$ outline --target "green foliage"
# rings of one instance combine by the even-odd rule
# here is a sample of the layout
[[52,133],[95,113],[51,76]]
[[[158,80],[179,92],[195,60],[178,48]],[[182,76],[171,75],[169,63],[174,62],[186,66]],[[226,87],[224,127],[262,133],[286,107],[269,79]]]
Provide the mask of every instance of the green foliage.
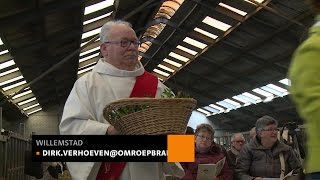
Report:
[[141,111],[141,110],[149,108],[149,106],[147,105],[127,105],[129,106],[122,107],[117,109],[113,111],[112,111],[110,115],[112,119],[118,119],[126,115],[136,112]]
[[[118,119],[122,118],[122,117],[135,112],[141,111],[141,110],[149,108],[151,106],[145,105],[127,105],[129,106],[122,107],[115,110],[111,112],[110,117],[110,118],[114,119]],[[168,88],[167,87],[161,95],[162,98],[188,98],[192,97],[188,94],[182,91],[179,91],[176,96],[171,89]],[[147,95],[146,95],[146,97],[152,97]]]
[[161,95],[162,98],[174,98],[175,96],[175,95],[171,89],[167,88],[165,89],[164,90],[164,91]]

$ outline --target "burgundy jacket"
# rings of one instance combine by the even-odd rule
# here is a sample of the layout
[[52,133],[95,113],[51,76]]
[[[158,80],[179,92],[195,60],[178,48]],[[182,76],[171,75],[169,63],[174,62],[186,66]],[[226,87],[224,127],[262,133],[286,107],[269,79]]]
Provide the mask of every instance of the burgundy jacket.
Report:
[[[195,162],[181,163],[181,164],[185,171],[185,176],[180,180],[196,180],[197,176],[198,166],[198,164],[204,164],[215,163],[224,158],[225,156],[222,149],[220,146],[221,145],[213,144],[210,151],[206,153],[200,153],[196,152],[195,155]],[[226,159],[224,166],[221,172],[218,176],[219,180],[232,180],[233,178],[233,172],[229,167]]]

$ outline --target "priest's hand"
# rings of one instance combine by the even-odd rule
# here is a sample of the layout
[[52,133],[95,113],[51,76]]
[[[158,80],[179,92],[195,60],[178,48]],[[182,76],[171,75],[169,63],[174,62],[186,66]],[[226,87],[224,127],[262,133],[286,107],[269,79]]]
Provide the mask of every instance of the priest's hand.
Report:
[[116,135],[120,133],[115,129],[115,127],[111,125],[110,125],[107,129],[106,135]]

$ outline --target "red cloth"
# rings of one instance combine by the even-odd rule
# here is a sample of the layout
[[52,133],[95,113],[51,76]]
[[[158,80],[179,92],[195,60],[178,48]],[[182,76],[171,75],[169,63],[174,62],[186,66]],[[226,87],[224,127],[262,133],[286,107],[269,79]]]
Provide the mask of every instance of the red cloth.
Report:
[[[158,78],[150,73],[145,71],[142,75],[137,77],[136,80],[135,84],[131,92],[130,97],[155,97],[158,85]],[[126,162],[102,162],[96,180],[118,180],[121,175],[124,168],[125,168]]]

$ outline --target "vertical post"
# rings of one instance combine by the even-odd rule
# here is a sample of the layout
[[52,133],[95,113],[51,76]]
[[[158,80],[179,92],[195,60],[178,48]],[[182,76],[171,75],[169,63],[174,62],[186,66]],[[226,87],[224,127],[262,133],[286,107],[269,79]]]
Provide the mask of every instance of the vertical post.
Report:
[[0,135],[2,131],[2,107],[0,107]]

